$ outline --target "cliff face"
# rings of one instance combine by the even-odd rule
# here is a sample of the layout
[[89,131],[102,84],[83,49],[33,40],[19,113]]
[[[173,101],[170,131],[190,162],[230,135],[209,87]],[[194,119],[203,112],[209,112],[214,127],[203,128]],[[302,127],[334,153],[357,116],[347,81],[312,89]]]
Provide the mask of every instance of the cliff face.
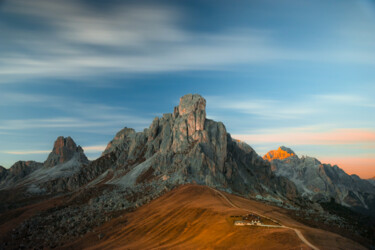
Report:
[[[301,194],[306,197],[314,201],[323,202],[328,202],[333,197],[337,203],[347,206],[359,211],[368,213],[375,210],[375,187],[365,180],[360,179],[357,175],[348,175],[336,165],[332,166],[329,164],[323,164],[315,158],[304,156],[300,158],[294,154],[287,157],[274,158],[270,161],[272,169],[277,176],[283,176],[294,182]],[[280,152],[280,155],[285,156],[294,151],[284,147],[284,153]],[[269,159],[269,155],[275,151],[272,151],[264,156],[264,159]],[[282,151],[281,146],[277,151]]]
[[103,155],[112,154],[116,157],[114,178],[108,183],[123,185],[137,189],[157,189],[161,187],[171,188],[177,185],[185,183],[196,183],[210,186],[245,195],[271,198],[277,200],[291,199],[297,196],[295,185],[282,177],[277,177],[272,173],[269,163],[263,160],[251,147],[246,144],[233,140],[222,123],[206,119],[205,99],[198,95],[189,95],[182,96],[179,106],[175,107],[173,114],[165,114],[160,118],[155,118],[149,128],[137,133],[133,129],[123,128],[108,145]]

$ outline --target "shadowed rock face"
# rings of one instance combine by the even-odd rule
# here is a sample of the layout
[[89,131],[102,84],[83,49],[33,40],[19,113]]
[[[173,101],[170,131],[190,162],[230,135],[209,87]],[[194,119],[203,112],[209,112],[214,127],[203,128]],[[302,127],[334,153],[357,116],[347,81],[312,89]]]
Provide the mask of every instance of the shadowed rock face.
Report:
[[336,165],[332,166],[329,164],[323,164],[315,158],[306,156],[300,158],[289,149],[280,147],[278,150],[271,151],[264,156],[264,159],[271,159],[271,167],[275,174],[279,176],[283,176],[294,182],[302,195],[314,201],[323,202],[329,202],[332,197],[338,203],[347,206],[362,212],[366,212],[375,211],[375,187],[371,185],[368,181],[360,179],[357,175],[348,175]]
[[2,166],[0,166],[0,178],[7,173],[7,169]]
[[77,146],[71,137],[67,137],[67,138],[61,136],[59,137],[58,137],[54,144],[53,150],[52,151],[49,155],[46,161],[44,162],[44,166],[48,168],[67,162],[76,156],[78,161],[82,163],[88,163],[88,158],[84,155],[83,150],[79,145],[77,148]]

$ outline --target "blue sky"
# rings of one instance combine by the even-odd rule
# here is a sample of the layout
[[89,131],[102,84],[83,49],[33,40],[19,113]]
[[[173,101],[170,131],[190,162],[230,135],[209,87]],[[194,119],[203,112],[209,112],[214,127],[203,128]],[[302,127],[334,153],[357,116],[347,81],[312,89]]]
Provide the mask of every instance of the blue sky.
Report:
[[128,1],[91,1],[5,0],[0,2],[0,165],[8,167],[18,160],[45,160],[57,135],[72,136],[78,144],[82,145],[90,158],[95,159],[117,131],[126,126],[140,131],[149,125],[154,117],[172,111],[181,96],[187,93],[199,93],[207,99],[207,114],[209,118],[222,121],[232,135],[247,142],[260,154],[283,145],[290,146],[298,155],[311,155],[330,163],[339,163],[346,171],[366,177],[375,175],[375,7],[374,1]]

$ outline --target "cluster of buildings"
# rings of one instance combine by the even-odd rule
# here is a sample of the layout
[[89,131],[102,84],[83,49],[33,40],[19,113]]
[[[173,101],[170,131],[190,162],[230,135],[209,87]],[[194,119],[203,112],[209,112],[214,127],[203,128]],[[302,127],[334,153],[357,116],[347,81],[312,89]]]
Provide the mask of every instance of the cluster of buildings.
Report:
[[251,225],[249,226],[254,225],[262,225],[262,223],[258,220],[254,220],[252,221],[235,221],[234,224],[236,226],[246,226]]
[[235,226],[258,226],[262,225],[260,217],[256,215],[252,214],[247,214],[249,215],[241,216],[231,216],[234,217],[242,217],[242,220],[236,220],[234,223]]

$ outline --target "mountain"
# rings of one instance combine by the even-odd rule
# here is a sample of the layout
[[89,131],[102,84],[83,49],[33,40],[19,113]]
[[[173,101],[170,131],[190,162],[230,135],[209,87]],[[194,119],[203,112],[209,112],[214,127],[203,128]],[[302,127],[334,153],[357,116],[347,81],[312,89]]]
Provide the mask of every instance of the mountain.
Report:
[[258,196],[267,199],[283,200],[292,199],[297,195],[294,185],[284,178],[276,177],[272,172],[268,163],[258,156],[254,150],[246,144],[233,140],[222,123],[206,119],[205,99],[198,95],[189,95],[182,96],[179,106],[175,107],[173,114],[165,114],[160,118],[155,118],[149,128],[142,132],[136,132],[132,129],[126,128],[120,131],[108,145],[103,155],[113,154],[116,160],[114,177],[108,183],[139,189],[159,189],[170,188],[183,183],[196,183],[218,188],[248,196]]
[[[36,163],[35,167],[27,169],[27,174],[19,176],[17,181],[5,182],[0,188],[0,242],[6,242],[0,248],[17,248],[23,246],[27,248],[52,248],[69,244],[85,235],[93,234],[101,240],[101,234],[97,235],[95,230],[114,218],[134,212],[154,200],[162,196],[167,196],[174,190],[183,185],[198,185],[205,186],[207,190],[220,190],[227,193],[253,199],[255,203],[260,202],[277,205],[290,211],[300,211],[316,218],[340,228],[349,224],[340,218],[324,212],[321,206],[304,198],[298,190],[299,186],[284,176],[278,176],[272,169],[274,158],[270,163],[261,157],[248,145],[232,138],[223,124],[206,118],[206,100],[199,95],[188,94],[181,98],[178,106],[174,108],[173,113],[168,113],[154,119],[149,127],[140,132],[126,127],[118,132],[108,144],[101,156],[93,161],[88,161],[81,147],[76,145],[72,138],[58,137],[49,156],[44,163]],[[167,211],[167,215],[161,214],[163,220],[169,220],[168,215],[173,216],[174,211]],[[0,176],[8,176],[10,171],[0,168]],[[286,160],[297,157],[293,152],[287,152],[290,156]],[[206,207],[199,208],[199,201],[198,210],[204,213]],[[269,158],[280,157],[276,152]],[[154,224],[155,227],[162,229],[162,225]],[[191,196],[192,203],[196,197]],[[177,215],[184,217],[185,213]]]
[[368,181],[360,179],[357,175],[348,175],[336,165],[332,166],[329,164],[323,164],[315,158],[306,156],[298,157],[291,149],[284,147],[279,147],[278,149],[268,152],[263,158],[270,161],[273,172],[278,176],[283,176],[294,182],[298,190],[303,196],[308,198],[313,201],[320,202],[329,202],[332,198],[339,204],[352,208],[352,209],[370,214],[375,211],[375,187],[371,185]]
[[118,132],[98,159],[90,162],[86,158],[81,147],[77,146],[71,138],[58,137],[52,151],[43,165],[12,185],[4,187],[0,196],[5,197],[9,191],[21,193],[20,198],[3,203],[6,208],[24,205],[26,197],[58,197],[62,194],[69,195],[71,205],[66,205],[46,214],[35,215],[17,230],[22,231],[26,224],[30,235],[42,235],[54,242],[68,241],[72,237],[63,230],[46,230],[36,225],[51,219],[49,225],[53,228],[68,228],[72,225],[67,220],[74,213],[80,221],[75,228],[70,231],[73,235],[79,235],[104,222],[103,214],[109,214],[128,209],[133,209],[147,203],[172,189],[184,184],[193,183],[212,187],[241,195],[279,204],[280,206],[293,207],[302,202],[299,198],[295,185],[284,177],[278,177],[271,171],[269,163],[261,158],[249,145],[232,139],[223,123],[206,119],[206,100],[199,95],[188,94],[182,97],[179,104],[172,113],[165,114],[161,117],[156,117],[148,128],[139,133],[130,128],[125,128]]
[[53,149],[44,163],[40,163],[32,161],[20,161],[16,163],[8,170],[2,170],[3,174],[0,173],[0,189],[13,189],[22,192],[26,195],[37,195],[49,193],[56,193],[73,189],[67,181],[85,165],[90,164],[81,147],[76,145],[72,138],[58,137],[55,142]]
[[56,139],[52,152],[49,155],[47,159],[44,163],[44,167],[50,168],[55,166],[61,164],[65,163],[73,159],[77,162],[84,164],[88,164],[89,162],[83,151],[83,149],[79,146],[77,146],[71,137],[69,137],[65,138],[61,136]]
[[164,190],[173,188],[178,185],[186,183],[196,183],[218,188],[250,197],[255,197],[280,203],[287,202],[294,202],[297,195],[295,186],[285,178],[276,176],[272,173],[269,163],[265,161],[247,144],[233,140],[223,124],[206,118],[206,100],[199,95],[191,95],[182,96],[179,106],[175,107],[173,114],[164,114],[162,118],[156,117],[148,129],[138,132],[130,128],[125,128],[118,132],[112,141],[108,145],[100,158],[90,163],[84,154],[81,147],[76,145],[72,138],[58,137],[51,152],[41,168],[31,171],[27,178],[21,175],[22,182],[17,182],[18,186],[28,186],[28,191],[44,193],[57,192],[67,190],[72,191],[95,179],[97,183],[105,179],[106,184],[124,188],[130,188],[137,192],[145,193],[149,190],[150,195],[146,200],[158,195]]
[[270,161],[271,161],[274,159],[282,160],[296,155],[296,154],[290,149],[286,147],[282,146],[277,149],[278,150],[273,150],[269,151],[266,155],[264,155],[263,159]]

